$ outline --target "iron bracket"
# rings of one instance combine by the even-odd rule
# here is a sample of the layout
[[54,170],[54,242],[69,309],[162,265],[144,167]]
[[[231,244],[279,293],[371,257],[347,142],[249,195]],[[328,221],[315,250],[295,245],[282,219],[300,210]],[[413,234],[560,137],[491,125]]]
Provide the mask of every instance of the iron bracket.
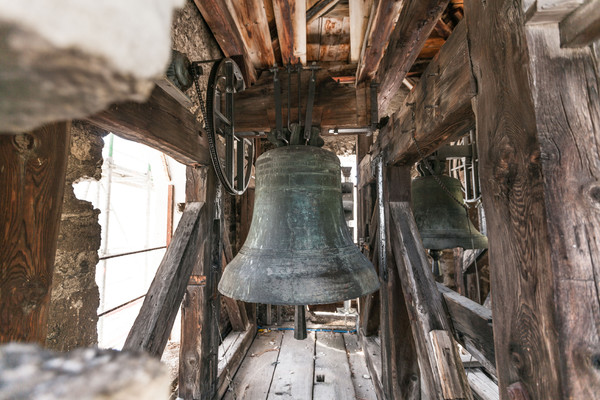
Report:
[[312,124],[312,114],[314,102],[316,85],[316,79],[315,72],[318,68],[314,62],[309,68],[311,71],[311,76],[309,82],[309,87],[305,118],[304,137],[306,143],[310,140]]

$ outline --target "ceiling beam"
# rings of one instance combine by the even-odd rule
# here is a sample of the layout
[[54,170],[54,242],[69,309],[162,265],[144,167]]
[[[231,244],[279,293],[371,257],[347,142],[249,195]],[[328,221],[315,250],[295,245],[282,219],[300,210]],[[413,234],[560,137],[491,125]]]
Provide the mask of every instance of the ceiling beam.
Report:
[[350,62],[354,63],[358,63],[365,34],[367,29],[370,12],[373,2],[373,0],[349,0],[350,26]]
[[224,0],[194,0],[195,3],[218,43],[225,56],[228,57],[240,56],[244,61],[240,66],[247,84],[255,83],[257,74],[248,52],[246,48],[236,20],[232,15]]
[[600,0],[590,0],[582,5],[569,15],[559,24],[561,41],[561,47],[584,47],[600,39]]
[[420,81],[408,95],[404,104],[397,112],[392,115],[388,123],[381,130],[376,141],[373,145],[371,154],[364,157],[359,166],[359,186],[362,187],[366,184],[373,181],[372,160],[382,153],[386,165],[409,165],[430,154],[442,145],[457,139],[475,127],[475,118],[471,103],[476,91],[475,83],[471,70],[465,22],[460,22],[449,39],[429,65]]
[[[359,83],[374,78],[380,63],[383,57],[393,30],[400,14],[401,8],[406,2],[395,0],[379,0],[374,4],[374,9],[371,13],[369,25],[365,38],[357,71],[357,78],[356,82]],[[409,3],[416,3],[414,1]]]
[[390,38],[387,48],[376,75],[376,79],[379,84],[379,93],[378,98],[380,115],[384,114],[391,100],[400,87],[407,74],[442,15],[448,4],[449,0],[422,0],[406,2],[402,9],[394,30]]
[[269,25],[263,0],[235,0],[233,1],[228,1],[227,4],[239,30],[245,48],[254,67],[258,70],[272,67],[275,61]]
[[194,115],[181,105],[160,87],[156,87],[147,103],[127,102],[113,105],[106,110],[87,118],[90,123],[126,139],[147,145],[160,151],[180,162],[187,165],[209,165],[211,161],[208,146],[207,136],[202,130]]
[[301,63],[305,65],[307,60],[306,9],[306,1],[302,0],[273,0],[273,7],[276,23],[282,60],[284,65]]
[[306,23],[309,24],[316,19],[321,17],[335,7],[341,0],[319,0],[311,7],[307,10],[306,15]]

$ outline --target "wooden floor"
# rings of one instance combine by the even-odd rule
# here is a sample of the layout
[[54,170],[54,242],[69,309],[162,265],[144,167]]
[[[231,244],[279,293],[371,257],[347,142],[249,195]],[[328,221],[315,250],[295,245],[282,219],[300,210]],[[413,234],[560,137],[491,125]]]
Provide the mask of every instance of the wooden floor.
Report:
[[259,331],[239,369],[232,379],[232,383],[222,399],[229,400],[287,399],[302,400],[343,400],[347,399],[376,400],[375,390],[367,368],[364,355],[359,345],[355,334],[322,332],[308,332],[307,339],[300,341],[294,339],[292,331]]

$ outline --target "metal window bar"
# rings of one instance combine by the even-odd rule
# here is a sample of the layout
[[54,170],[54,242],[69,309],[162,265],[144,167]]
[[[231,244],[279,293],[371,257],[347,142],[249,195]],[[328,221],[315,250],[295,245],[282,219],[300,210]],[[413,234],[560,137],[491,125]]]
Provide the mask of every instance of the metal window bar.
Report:
[[144,253],[148,252],[162,249],[166,249],[168,247],[165,245],[163,246],[162,246],[151,248],[134,251],[123,253],[122,253],[111,255],[104,256],[99,258],[100,261],[109,259],[114,258],[131,255]]
[[112,314],[122,310],[123,309],[128,307],[126,306],[130,306],[134,303],[146,297],[146,294],[145,294],[135,298],[110,309],[102,312],[103,313],[98,314],[98,318]]

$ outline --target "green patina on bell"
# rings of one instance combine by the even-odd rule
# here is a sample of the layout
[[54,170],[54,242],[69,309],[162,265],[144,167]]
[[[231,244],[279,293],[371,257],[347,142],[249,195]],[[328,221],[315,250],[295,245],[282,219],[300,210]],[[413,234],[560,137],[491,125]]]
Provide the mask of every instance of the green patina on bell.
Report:
[[326,304],[359,297],[377,290],[379,286],[378,278],[372,265],[353,242],[345,222],[342,203],[340,163],[335,153],[312,146],[299,145],[276,148],[261,155],[256,162],[256,187],[254,211],[249,234],[241,250],[226,268],[219,284],[219,290],[223,295],[248,302],[285,305]]
[[[466,216],[466,211],[461,205],[464,201],[463,193],[460,181],[449,176],[439,174],[433,175],[429,174],[412,179],[412,206],[415,219],[425,249],[439,250],[460,247],[467,249],[482,249],[488,247],[488,240],[486,236],[480,233]],[[442,185],[447,189],[449,193],[445,191]]]

